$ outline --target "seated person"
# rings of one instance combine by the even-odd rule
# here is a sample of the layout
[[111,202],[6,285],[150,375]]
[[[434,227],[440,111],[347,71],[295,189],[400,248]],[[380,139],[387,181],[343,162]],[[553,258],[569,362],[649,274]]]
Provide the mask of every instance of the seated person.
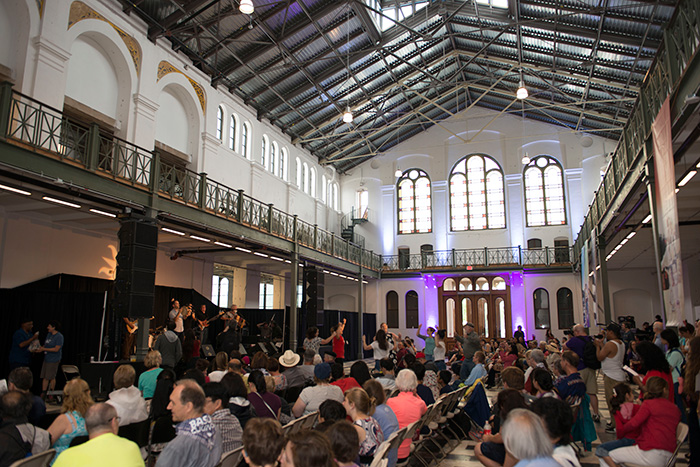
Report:
[[221,438],[222,444],[222,451],[224,454],[234,450],[241,446],[242,430],[239,420],[229,411],[229,397],[223,384],[219,382],[210,382],[202,386],[206,397],[204,408],[205,413],[211,416],[213,423]]
[[450,383],[451,383],[453,375],[451,371],[447,370],[440,370],[438,376],[438,384],[440,388],[440,396],[442,396],[451,392],[452,392],[453,388]]
[[530,376],[530,380],[532,380],[532,386],[535,392],[535,397],[538,398],[549,397],[560,398],[559,397],[555,390],[551,373],[543,368],[535,368]]
[[342,403],[335,400],[326,400],[319,407],[318,423],[315,428],[315,429],[323,432],[336,422],[341,420],[345,420],[347,416],[347,413]]
[[395,376],[394,372],[395,368],[393,360],[387,357],[380,360],[380,366],[382,375],[375,379],[383,386],[385,390],[392,392],[396,389]]
[[326,400],[331,399],[342,403],[344,399],[343,393],[339,387],[330,385],[331,370],[329,364],[322,363],[315,366],[314,370],[316,386],[308,387],[302,390],[300,395],[292,409],[294,416],[298,418],[304,415],[317,411],[322,403]]
[[553,456],[562,466],[577,467],[581,467],[575,451],[571,445],[572,440],[571,433],[574,421],[573,413],[570,407],[566,402],[554,397],[543,397],[535,401],[531,406],[532,411],[540,416],[545,425],[547,433],[554,447]]
[[487,376],[487,372],[484,366],[486,359],[486,354],[482,351],[476,351],[472,359],[475,365],[473,369],[471,370],[467,379],[464,383],[465,386],[470,387],[478,380]]
[[253,467],[273,467],[278,465],[278,460],[285,443],[285,438],[280,423],[270,418],[255,418],[250,420],[243,432],[242,442],[244,447],[243,454],[244,458],[248,466]]
[[326,434],[331,444],[332,454],[339,467],[357,467],[355,461],[358,457],[360,443],[358,433],[354,427],[347,420],[342,420],[336,422],[327,429]]
[[540,417],[528,410],[521,408],[513,410],[502,426],[502,435],[507,455],[506,465],[517,465],[517,467],[562,467],[560,463],[552,456],[552,447],[543,423]]
[[32,401],[28,395],[15,389],[4,394],[0,400],[0,416],[3,422],[0,432],[0,465],[9,465],[30,455],[37,454],[49,449],[51,442],[49,433],[28,423],[28,416],[32,407]]
[[434,403],[435,401],[432,390],[422,383],[425,376],[426,372],[425,366],[420,362],[416,362],[410,367],[416,375],[418,381],[418,385],[416,391],[418,395],[425,403],[428,406]]
[[557,383],[555,387],[561,399],[566,400],[571,406],[579,404],[586,394],[586,386],[577,369],[579,358],[575,352],[568,350],[562,353],[560,364],[563,371],[566,376],[562,377]]
[[107,403],[111,405],[116,409],[119,419],[119,426],[123,426],[142,421],[148,419],[148,414],[145,401],[139,389],[134,386],[135,378],[135,370],[131,365],[127,364],[118,367],[114,374],[114,386],[115,390],[110,393]]
[[119,428],[117,411],[111,404],[99,403],[90,407],[85,414],[85,423],[89,437],[88,441],[77,446],[68,448],[59,456],[53,465],[59,467],[88,467],[97,465],[106,467],[137,466],[143,466],[144,464],[138,445],[132,441],[117,436]]
[[[616,426],[621,426],[630,421],[641,407],[641,403],[635,403],[634,394],[628,384],[624,383],[620,383],[613,388],[614,394],[610,402],[610,412],[614,417],[616,422]],[[621,447],[634,445],[636,440],[641,433],[639,429],[629,432],[623,437],[619,431],[615,429],[617,436],[615,440],[602,443],[596,447],[595,454],[597,457],[604,458],[608,456],[611,450]]]
[[33,385],[33,375],[29,367],[19,367],[12,370],[7,378],[8,388],[10,391],[17,390],[29,396],[32,403],[32,406],[28,416],[29,423],[37,425],[46,412],[46,406],[43,400],[39,397],[31,393],[31,389]]
[[501,426],[507,418],[510,411],[517,408],[527,408],[524,397],[520,390],[506,388],[500,391],[497,397],[497,401],[494,407],[494,414],[491,418],[490,423],[492,430],[491,434],[483,434],[482,441],[475,446],[474,451],[477,458],[482,464],[488,467],[494,467],[503,465],[506,457],[506,451],[500,431]]
[[635,445],[622,447],[612,450],[603,459],[609,466],[614,466],[624,463],[633,463],[637,465],[652,466],[665,465],[670,459],[676,447],[676,430],[680,420],[680,411],[676,405],[667,398],[671,389],[665,378],[658,376],[652,376],[646,382],[646,391],[644,400],[640,408],[630,421],[617,426],[618,434],[623,437],[637,429],[641,430]]
[[349,389],[355,387],[361,387],[357,381],[351,376],[345,376],[344,371],[344,367],[342,363],[336,363],[331,364],[332,385],[337,386],[345,393]]
[[503,387],[509,389],[514,389],[520,391],[524,390],[524,373],[521,369],[514,366],[503,369],[501,376],[502,378]]

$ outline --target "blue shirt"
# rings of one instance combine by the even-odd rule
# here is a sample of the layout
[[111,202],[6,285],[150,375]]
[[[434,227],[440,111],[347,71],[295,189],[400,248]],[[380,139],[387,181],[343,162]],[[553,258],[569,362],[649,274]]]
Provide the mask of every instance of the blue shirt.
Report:
[[59,350],[56,352],[45,352],[45,362],[49,363],[53,363],[60,362],[62,358],[62,348],[64,343],[64,339],[63,335],[59,331],[55,334],[49,333],[46,339],[44,346],[46,348],[54,348],[59,345]]
[[479,363],[471,370],[468,379],[464,382],[465,386],[470,387],[479,379],[487,376],[487,372],[483,364]]
[[[386,440],[396,431],[399,429],[399,426],[397,418],[395,414],[391,408],[385,404],[381,404],[375,408],[375,412],[372,417],[378,422]],[[398,448],[389,453],[388,457],[389,461],[388,466],[392,467],[396,465],[398,457]]]
[[13,334],[12,344],[9,356],[9,362],[23,366],[30,366],[31,354],[29,351],[29,344],[23,348],[20,347],[20,344],[31,338],[32,334],[29,333],[20,328]]

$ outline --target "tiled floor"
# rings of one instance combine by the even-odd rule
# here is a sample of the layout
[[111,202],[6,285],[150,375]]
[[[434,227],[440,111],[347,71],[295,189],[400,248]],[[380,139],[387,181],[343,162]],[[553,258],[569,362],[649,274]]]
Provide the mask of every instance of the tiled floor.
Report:
[[[601,417],[601,423],[595,424],[598,436],[597,440],[593,442],[593,451],[585,453],[584,457],[579,459],[582,467],[596,467],[600,465],[598,459],[593,453],[595,447],[603,442],[614,440],[616,435],[605,433],[605,426],[606,422],[609,418],[609,411],[603,393],[602,375],[599,378],[599,402]],[[440,467],[460,467],[479,466],[481,465],[474,455],[474,447],[477,443],[471,440],[463,441],[443,460],[439,464]],[[681,449],[676,466],[686,466],[688,463],[684,456],[688,449],[686,443]],[[497,391],[487,391],[490,401],[496,396]]]

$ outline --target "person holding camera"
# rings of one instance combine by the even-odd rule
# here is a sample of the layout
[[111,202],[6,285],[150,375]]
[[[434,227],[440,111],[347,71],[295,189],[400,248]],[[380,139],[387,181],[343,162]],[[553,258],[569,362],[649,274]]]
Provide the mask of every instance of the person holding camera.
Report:
[[596,348],[592,338],[586,334],[584,326],[580,324],[576,324],[572,329],[573,335],[563,346],[576,353],[579,358],[577,369],[586,386],[586,391],[590,399],[591,413],[593,421],[597,423],[600,421],[599,408],[597,394],[597,379],[596,374],[597,370],[601,368],[600,362],[597,358]]

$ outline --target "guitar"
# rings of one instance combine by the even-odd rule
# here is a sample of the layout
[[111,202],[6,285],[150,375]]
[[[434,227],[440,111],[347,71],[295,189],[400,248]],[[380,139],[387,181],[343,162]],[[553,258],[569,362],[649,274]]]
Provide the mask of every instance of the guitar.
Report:
[[201,330],[203,330],[210,325],[211,322],[219,318],[224,315],[224,311],[220,311],[219,314],[211,318],[203,320],[196,320],[198,321],[198,325]]
[[138,329],[138,323],[137,325],[138,320],[136,319],[132,321],[127,318],[128,317],[123,317],[124,320],[129,334],[134,334]]

